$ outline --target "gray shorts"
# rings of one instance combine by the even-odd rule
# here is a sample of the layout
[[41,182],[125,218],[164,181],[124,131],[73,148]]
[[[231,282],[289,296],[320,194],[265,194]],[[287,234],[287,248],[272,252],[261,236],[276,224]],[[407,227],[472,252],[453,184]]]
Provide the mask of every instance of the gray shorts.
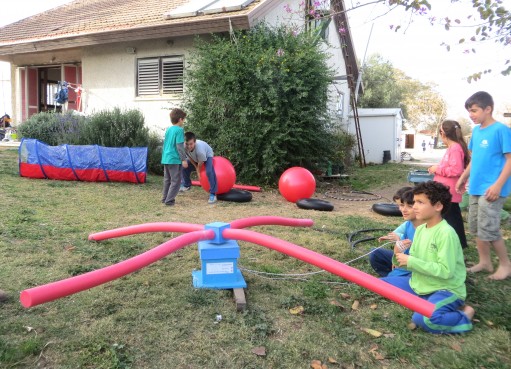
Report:
[[469,221],[468,219],[470,233],[483,241],[496,241],[502,239],[502,236],[500,230],[501,211],[506,200],[506,197],[499,197],[496,201],[492,202],[487,201],[485,197],[483,196],[470,195],[469,202]]

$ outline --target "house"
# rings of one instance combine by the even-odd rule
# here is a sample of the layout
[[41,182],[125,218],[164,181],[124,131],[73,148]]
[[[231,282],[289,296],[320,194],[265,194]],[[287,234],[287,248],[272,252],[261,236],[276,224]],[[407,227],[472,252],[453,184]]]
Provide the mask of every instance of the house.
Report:
[[[393,109],[379,109],[359,108],[358,113],[361,136],[363,144],[363,151],[366,163],[373,163],[380,164],[389,161],[400,161],[401,157],[401,152],[403,148],[401,135],[403,120],[403,115],[401,109],[397,108]],[[350,120],[347,129],[350,133],[355,134],[355,125],[353,115],[350,115]]]
[[[288,0],[97,0],[77,0],[64,5],[0,28],[0,60],[11,62],[12,100],[12,116],[16,125],[37,112],[63,109],[55,101],[54,95],[59,90],[59,82],[66,81],[69,85],[69,102],[63,107],[87,113],[115,107],[140,109],[148,126],[160,132],[167,126],[169,109],[180,104],[185,89],[183,79],[196,35],[207,37],[212,33],[227,34],[233,30],[248,29],[263,21],[271,25],[283,23],[303,26],[307,17],[303,4],[313,7],[314,1]],[[345,9],[343,0],[334,0],[327,2],[337,13],[324,34],[328,41],[329,61],[335,72],[330,95],[330,106],[341,121],[346,121],[358,73],[355,54],[345,14],[341,10]],[[320,19],[311,26],[320,26]],[[301,6],[303,12],[297,13]]]
[[401,133],[401,137],[404,144],[403,151],[409,152],[413,155],[414,151],[416,153],[430,152],[435,146],[435,140],[438,147],[442,145],[441,141],[437,140],[436,133],[428,130],[418,130],[411,128],[413,129],[403,130]]

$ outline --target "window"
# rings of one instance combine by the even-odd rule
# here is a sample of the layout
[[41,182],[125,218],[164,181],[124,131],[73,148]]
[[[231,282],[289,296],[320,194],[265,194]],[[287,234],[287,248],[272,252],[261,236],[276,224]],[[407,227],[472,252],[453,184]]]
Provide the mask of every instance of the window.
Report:
[[323,40],[327,40],[329,36],[329,25],[331,21],[330,10],[330,1],[326,0],[308,0],[305,5],[305,11],[306,29],[311,30],[315,30],[318,34]]
[[183,57],[177,56],[175,57],[166,57],[143,59],[137,59],[137,96],[156,96],[183,93],[183,76],[184,68]]
[[344,93],[340,92],[338,94],[338,100],[336,106],[336,114],[340,117],[342,118],[344,114]]
[[43,102],[47,105],[58,105],[55,101],[55,95],[57,94],[58,90],[58,83],[50,82],[48,82],[46,86],[45,96],[45,100],[47,101]]

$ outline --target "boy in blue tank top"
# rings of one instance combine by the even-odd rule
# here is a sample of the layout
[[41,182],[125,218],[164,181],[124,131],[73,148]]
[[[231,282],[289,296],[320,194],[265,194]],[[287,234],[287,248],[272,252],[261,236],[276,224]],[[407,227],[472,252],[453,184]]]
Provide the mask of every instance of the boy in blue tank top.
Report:
[[507,197],[511,191],[511,128],[504,124],[495,120],[492,115],[494,105],[492,97],[487,92],[481,91],[471,96],[465,103],[465,107],[468,111],[471,119],[476,125],[473,129],[472,136],[468,146],[472,159],[456,184],[456,191],[461,193],[465,182],[469,179],[469,232],[476,236],[476,243],[479,256],[479,263],[466,270],[474,273],[482,271],[493,272],[493,267],[491,257],[491,247],[493,246],[499,260],[498,269],[488,277],[494,280],[502,280],[511,276],[511,265],[506,246],[500,231],[500,214]]
[[395,258],[395,253],[400,252],[404,252],[408,254],[411,245],[413,241],[416,227],[424,222],[417,219],[413,211],[413,196],[412,187],[403,187],[397,191],[393,198],[394,202],[398,204],[400,210],[405,221],[392,232],[385,236],[380,237],[378,241],[390,240],[396,242],[393,250],[379,248],[374,250],[369,256],[369,261],[371,266],[380,277],[406,275],[410,273],[406,268],[400,268]]

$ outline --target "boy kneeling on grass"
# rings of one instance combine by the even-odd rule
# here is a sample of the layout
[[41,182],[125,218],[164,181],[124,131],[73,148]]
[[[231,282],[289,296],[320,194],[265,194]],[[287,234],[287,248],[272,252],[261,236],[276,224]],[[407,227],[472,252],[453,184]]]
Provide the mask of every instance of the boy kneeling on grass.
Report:
[[396,259],[401,267],[405,267],[411,272],[411,276],[391,277],[382,278],[382,280],[435,304],[436,308],[430,319],[418,313],[413,313],[412,320],[414,324],[432,333],[460,333],[470,331],[472,327],[472,319],[475,313],[474,309],[464,303],[466,296],[466,288],[465,284],[466,272],[462,249],[456,231],[441,217],[450,207],[451,195],[447,186],[437,182],[429,181],[418,184],[413,190],[414,198],[413,209],[417,219],[423,220],[425,224],[418,226],[415,233],[413,242],[408,255],[402,252],[396,253]]

